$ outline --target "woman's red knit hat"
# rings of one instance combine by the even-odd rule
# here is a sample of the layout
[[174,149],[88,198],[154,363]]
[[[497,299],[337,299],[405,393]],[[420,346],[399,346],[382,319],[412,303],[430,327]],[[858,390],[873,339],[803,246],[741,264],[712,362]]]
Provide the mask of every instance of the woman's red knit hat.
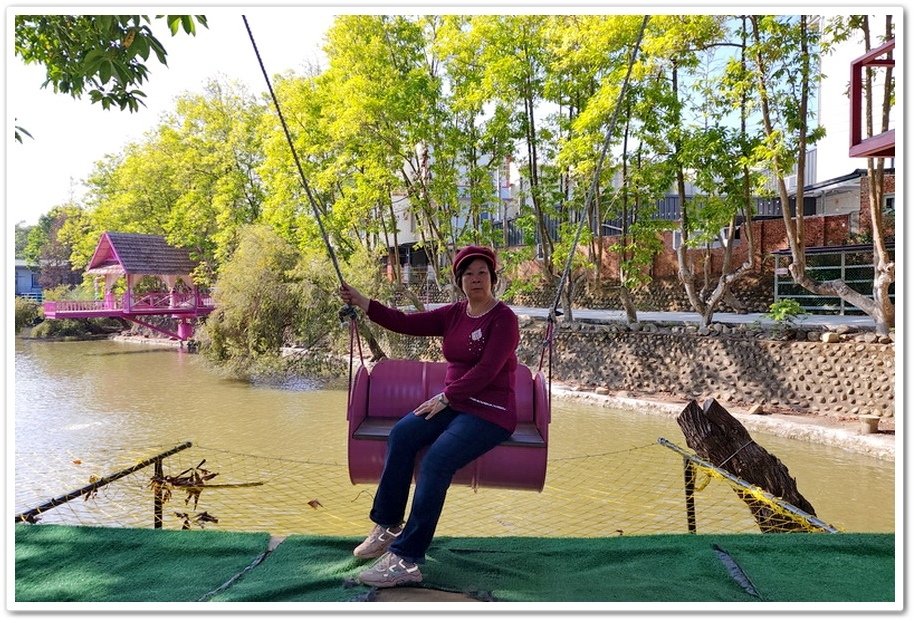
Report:
[[495,274],[497,267],[497,260],[495,252],[489,247],[470,245],[460,250],[456,256],[452,266],[454,278],[458,279],[458,275],[459,269],[475,258],[480,258],[487,262],[491,271]]

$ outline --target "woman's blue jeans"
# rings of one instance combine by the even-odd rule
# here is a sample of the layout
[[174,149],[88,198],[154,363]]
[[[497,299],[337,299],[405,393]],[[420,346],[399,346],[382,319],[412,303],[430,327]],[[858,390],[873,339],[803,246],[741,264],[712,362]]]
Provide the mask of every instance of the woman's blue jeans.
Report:
[[425,554],[432,541],[452,478],[458,470],[511,436],[508,430],[475,416],[446,408],[429,420],[412,412],[403,417],[392,429],[389,435],[385,464],[370,514],[370,519],[377,524],[387,527],[399,525],[403,520],[418,453],[427,446],[427,450],[420,463],[410,514],[402,532],[388,549],[409,562],[420,563],[425,562]]

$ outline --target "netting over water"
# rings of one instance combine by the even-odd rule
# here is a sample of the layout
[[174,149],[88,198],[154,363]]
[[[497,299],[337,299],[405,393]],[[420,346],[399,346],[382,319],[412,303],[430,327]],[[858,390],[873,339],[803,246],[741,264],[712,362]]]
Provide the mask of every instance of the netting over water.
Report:
[[[614,452],[550,457],[546,483],[542,492],[471,488],[457,485],[450,489],[437,534],[455,536],[596,537],[686,533],[693,527],[697,533],[745,533],[762,531],[750,509],[765,507],[771,529],[822,529],[769,500],[762,492],[737,485],[714,470],[695,464],[692,504],[685,494],[685,464],[682,455],[655,442]],[[306,458],[300,460],[234,452],[220,448],[194,445],[162,459],[162,528],[169,529],[263,531],[273,534],[364,535],[371,526],[367,517],[375,485],[351,485],[345,464]],[[152,528],[154,524],[154,465],[150,465],[38,515],[39,523]],[[123,451],[121,460],[84,466],[91,480],[122,470],[170,449],[172,445]],[[17,512],[22,513],[66,492],[60,491],[51,496],[39,486],[32,492],[17,491]],[[46,457],[19,457],[18,461],[41,465]]]

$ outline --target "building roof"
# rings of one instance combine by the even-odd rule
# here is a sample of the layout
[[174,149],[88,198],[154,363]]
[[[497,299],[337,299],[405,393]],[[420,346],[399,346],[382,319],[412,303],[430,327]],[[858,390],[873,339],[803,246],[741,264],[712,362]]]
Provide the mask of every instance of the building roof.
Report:
[[[867,244],[833,245],[827,246],[805,247],[805,255],[832,254],[843,252],[848,253],[869,253],[874,251],[874,246],[871,242]],[[894,250],[895,246],[895,236],[890,236],[885,238],[885,245],[888,250]],[[772,255],[781,256],[791,256],[792,250],[787,248],[771,252]]]
[[189,249],[169,246],[163,237],[158,235],[128,233],[106,232],[101,237],[94,253],[87,267],[87,272],[101,274],[113,272],[127,274],[154,275],[186,275],[192,272],[197,264],[191,259]]

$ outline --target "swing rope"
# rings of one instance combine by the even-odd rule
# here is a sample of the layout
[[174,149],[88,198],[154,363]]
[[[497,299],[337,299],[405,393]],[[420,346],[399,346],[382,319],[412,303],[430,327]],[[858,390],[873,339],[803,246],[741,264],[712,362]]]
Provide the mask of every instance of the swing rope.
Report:
[[569,279],[572,263],[584,225],[587,220],[588,208],[594,200],[599,186],[601,172],[613,135],[613,130],[617,123],[632,72],[650,16],[644,15],[635,43],[631,51],[626,73],[607,129],[591,183],[587,192],[582,213],[557,289],[557,293],[551,306],[548,310],[546,319],[547,325],[538,370],[542,370],[545,352],[548,356],[547,380],[548,384],[548,403],[552,395],[552,363],[556,317],[562,313],[558,311],[559,303],[565,282]]
[[[587,220],[588,208],[594,200],[599,185],[601,170],[605,160],[628,86],[632,71],[650,15],[644,15],[636,41],[632,49],[627,69],[610,122],[607,129],[591,183],[588,190],[583,207],[583,212],[559,282],[556,295],[547,313],[547,327],[538,368],[539,373],[543,368],[545,353],[548,360],[548,401],[550,401],[552,385],[552,363],[556,318],[560,313],[558,309],[563,288],[569,277],[572,263],[584,225]],[[334,251],[322,221],[319,207],[304,172],[289,131],[288,127],[248,22],[247,16],[243,15],[243,21],[280,121],[303,186],[329,256],[341,286],[345,283]],[[341,321],[349,317],[350,329],[350,354],[348,404],[352,393],[353,367],[353,345],[355,341],[358,346],[361,365],[363,365],[363,355],[358,330],[356,309],[347,304],[339,313]]]
[[[243,14],[242,18],[266,84],[282,126],[286,139],[315,219],[318,225],[321,235],[339,282],[342,287],[345,282],[334,251],[322,221],[319,206],[306,177],[292,139],[284,116],[258,48],[246,16]],[[337,313],[342,323],[349,317],[350,331],[350,358],[348,372],[348,410],[352,398],[353,376],[353,344],[354,338],[359,348],[361,364],[363,357],[360,341],[358,335],[356,309],[351,305],[346,305]]]
[[261,70],[263,76],[272,99],[300,177],[301,181],[319,228],[328,253],[341,285],[345,283],[334,251],[330,243],[328,236],[321,219],[319,207],[304,172],[290,134],[286,121],[266,70],[246,16],[242,17]]

